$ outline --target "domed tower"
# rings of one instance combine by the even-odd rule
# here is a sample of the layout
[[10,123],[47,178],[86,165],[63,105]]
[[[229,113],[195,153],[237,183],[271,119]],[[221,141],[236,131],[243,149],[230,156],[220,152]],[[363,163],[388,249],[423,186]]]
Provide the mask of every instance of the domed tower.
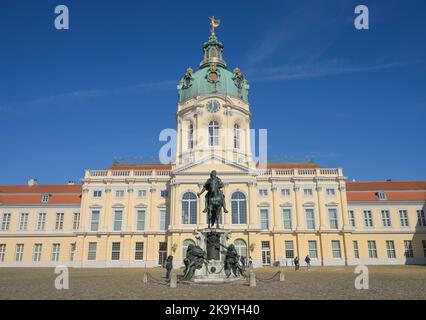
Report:
[[249,167],[254,167],[252,160],[250,140],[250,126],[251,114],[249,108],[248,95],[249,85],[239,68],[235,68],[232,72],[227,69],[227,65],[223,58],[223,45],[218,39],[213,29],[219,25],[219,20],[212,19],[212,28],[209,39],[202,46],[203,58],[196,73],[189,67],[177,86],[178,92],[178,104],[177,119],[178,139],[177,144],[176,167],[211,158],[222,159],[229,162]]

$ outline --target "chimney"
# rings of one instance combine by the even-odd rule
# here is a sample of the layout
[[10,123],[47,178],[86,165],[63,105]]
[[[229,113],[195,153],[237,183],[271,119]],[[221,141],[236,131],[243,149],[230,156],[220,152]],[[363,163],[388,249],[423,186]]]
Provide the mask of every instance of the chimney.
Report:
[[67,185],[74,185],[77,183],[75,181],[71,180],[70,179],[67,183]]
[[27,181],[29,187],[32,187],[37,185],[38,181],[37,179],[31,178]]

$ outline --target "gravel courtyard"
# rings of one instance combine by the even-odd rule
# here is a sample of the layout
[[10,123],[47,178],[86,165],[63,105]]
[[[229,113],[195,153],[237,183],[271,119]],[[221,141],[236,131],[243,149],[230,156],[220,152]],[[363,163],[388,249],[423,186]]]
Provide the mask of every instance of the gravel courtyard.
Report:
[[[257,280],[257,288],[250,287],[246,284],[215,284],[211,285],[193,284],[178,284],[178,288],[170,288],[166,283],[164,278],[165,270],[160,268],[140,269],[70,269],[69,290],[56,290],[54,286],[56,275],[53,268],[33,269],[9,268],[0,268],[0,299],[157,299],[209,299],[213,297],[227,299],[403,299],[426,299],[426,266],[369,266],[369,290],[356,290],[354,284],[355,280],[354,267],[314,267],[308,271],[303,268],[297,272],[289,268],[278,268],[272,267],[259,269],[255,269]],[[277,280],[265,281],[260,280],[270,278],[279,270],[284,270],[285,281],[281,282]],[[149,272],[153,280],[146,284],[142,284],[142,276],[144,272]]]

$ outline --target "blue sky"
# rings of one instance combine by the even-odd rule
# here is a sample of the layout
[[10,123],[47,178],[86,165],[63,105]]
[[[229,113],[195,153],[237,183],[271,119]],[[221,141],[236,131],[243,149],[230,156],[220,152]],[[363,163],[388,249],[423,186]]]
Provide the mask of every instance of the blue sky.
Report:
[[[86,168],[101,169],[110,165],[115,157],[141,156],[148,157],[156,156],[162,144],[157,138],[163,128],[174,128],[177,97],[176,84],[188,66],[197,67],[202,55],[200,46],[209,36],[209,16],[214,15],[223,21],[216,33],[225,46],[224,56],[231,70],[238,65],[250,82],[250,102],[253,115],[252,128],[268,128],[268,150],[271,157],[312,157],[323,167],[343,167],[348,178],[359,180],[425,180],[426,96],[426,1],[209,1],[47,1],[0,1],[0,184],[24,184],[29,177],[38,178],[41,184],[58,183],[81,179]],[[54,27],[54,7],[59,4],[66,4],[70,11],[70,30],[57,31]],[[354,28],[354,9],[357,4],[367,4],[370,12],[370,29],[359,31]]]

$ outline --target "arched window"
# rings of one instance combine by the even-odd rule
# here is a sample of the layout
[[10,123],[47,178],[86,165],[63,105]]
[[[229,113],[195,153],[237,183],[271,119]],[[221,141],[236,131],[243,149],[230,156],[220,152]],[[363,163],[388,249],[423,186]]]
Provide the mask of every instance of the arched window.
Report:
[[235,248],[239,256],[243,256],[243,257],[247,258],[247,246],[245,241],[241,239],[236,239],[234,243]]
[[195,242],[191,239],[187,239],[183,241],[182,256],[182,262],[185,259],[187,250],[189,245],[191,244],[195,246]]
[[182,202],[182,224],[196,224],[197,222],[197,198],[195,194],[191,192],[187,192],[183,195]]
[[234,126],[234,148],[239,149],[240,147],[240,127],[239,125],[235,123]]
[[193,124],[191,124],[193,123],[189,124],[188,129],[188,149],[193,149],[193,133],[194,129],[193,128]]
[[211,121],[209,124],[208,131],[209,129],[209,146],[218,146],[219,144],[219,124],[215,121]]
[[231,197],[232,211],[232,224],[246,224],[247,222],[247,207],[246,196],[241,192],[238,191],[233,193]]

